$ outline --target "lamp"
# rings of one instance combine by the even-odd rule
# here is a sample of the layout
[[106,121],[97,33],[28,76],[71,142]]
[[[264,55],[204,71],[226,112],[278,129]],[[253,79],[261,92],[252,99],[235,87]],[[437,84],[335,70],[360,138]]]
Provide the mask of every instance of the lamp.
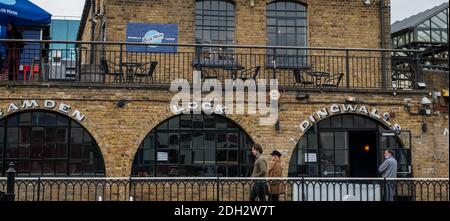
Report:
[[364,0],[363,3],[365,5],[370,5],[371,3],[371,1],[369,0]]
[[431,109],[430,107],[432,103],[432,101],[426,97],[423,97],[421,100],[421,104],[422,106],[420,110],[420,114],[427,115],[431,115]]
[[345,100],[346,102],[351,103],[356,103],[358,101],[356,97],[354,97],[348,96],[350,97],[346,97]]
[[427,131],[427,123],[423,122],[421,128],[423,133],[426,133]]
[[250,6],[253,7],[255,6],[255,1],[253,0],[250,1]]

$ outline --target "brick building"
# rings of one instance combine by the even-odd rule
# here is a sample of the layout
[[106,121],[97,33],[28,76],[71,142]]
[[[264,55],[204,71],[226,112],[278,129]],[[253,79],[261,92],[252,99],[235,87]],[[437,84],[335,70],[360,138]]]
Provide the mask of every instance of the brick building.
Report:
[[[87,0],[78,34],[79,46],[80,78],[74,82],[0,82],[0,136],[4,150],[0,159],[3,173],[8,161],[17,161],[19,175],[33,175],[106,176],[111,177],[136,176],[226,176],[231,177],[248,176],[250,143],[260,143],[266,156],[274,149],[279,149],[283,156],[284,176],[339,177],[378,177],[377,168],[383,161],[383,150],[394,149],[399,163],[399,177],[448,177],[449,142],[448,127],[448,95],[435,93],[448,88],[448,84],[435,86],[436,79],[448,80],[448,73],[423,72],[423,78],[408,79],[400,85],[390,69],[389,51],[377,50],[389,47],[390,31],[389,1],[376,0],[367,5],[358,0],[308,0],[286,1],[246,0],[227,1],[127,0]],[[228,61],[230,54],[247,68],[260,67],[258,79],[266,79],[276,75],[280,80],[279,121],[272,125],[260,125],[259,120],[264,114],[188,115],[172,114],[169,104],[175,93],[168,90],[172,80],[183,77],[192,82],[192,74],[201,59],[205,61],[217,54],[221,62]],[[122,84],[122,74],[114,74],[117,69],[104,65],[105,57],[112,63],[122,64],[129,60],[144,62],[157,61],[157,66],[142,79]],[[313,66],[311,73],[343,73],[340,80],[313,78],[311,82],[299,77],[306,62]],[[169,43],[160,50],[140,45],[146,38],[149,43]],[[211,44],[200,48],[202,54],[197,57],[199,44]],[[161,42],[155,41],[162,32],[166,35]],[[156,35],[149,36],[148,29],[156,29]],[[426,82],[426,88],[418,87],[416,82]],[[116,43],[106,44],[86,41],[107,41]],[[236,47],[221,47],[215,45],[241,45]],[[225,73],[223,66],[217,73]],[[426,96],[431,103],[423,102]]]

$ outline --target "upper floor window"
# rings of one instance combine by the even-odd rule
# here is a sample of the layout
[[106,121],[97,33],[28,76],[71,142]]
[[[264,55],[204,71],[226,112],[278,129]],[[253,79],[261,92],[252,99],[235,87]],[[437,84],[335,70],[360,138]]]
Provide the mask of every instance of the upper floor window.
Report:
[[[197,0],[196,3],[195,19],[196,43],[205,44],[226,44],[230,45],[235,43],[235,7],[233,3],[229,1],[207,0]],[[225,60],[231,49],[211,48],[203,48],[203,59]],[[215,57],[213,56],[223,56],[221,57]]]
[[[299,3],[284,1],[277,1],[267,5],[267,35],[268,39],[267,44],[270,46],[292,46],[307,47],[307,7]],[[269,64],[273,64],[274,60],[278,67],[298,66],[306,63],[306,50],[284,49],[277,49],[275,50],[271,49],[267,52],[269,55]]]

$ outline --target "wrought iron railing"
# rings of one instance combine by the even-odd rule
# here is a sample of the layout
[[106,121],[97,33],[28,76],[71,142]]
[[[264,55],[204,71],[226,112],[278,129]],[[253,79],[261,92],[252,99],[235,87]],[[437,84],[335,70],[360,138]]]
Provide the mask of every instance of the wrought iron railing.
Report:
[[[0,81],[19,83],[32,81],[45,82],[65,82],[77,84],[91,84],[129,86],[169,85],[174,79],[185,79],[192,83],[194,71],[199,71],[203,79],[215,78],[222,82],[226,79],[278,79],[279,85],[287,89],[293,88],[325,90],[335,89],[384,89],[389,90],[403,88],[409,89],[415,88],[417,81],[421,81],[420,60],[420,52],[411,50],[362,49],[295,47],[255,46],[180,44],[147,44],[116,42],[39,41],[23,40],[21,44],[8,40],[0,40],[3,49],[0,67]],[[17,45],[24,45],[17,49]]]
[[[262,194],[266,200],[271,200],[270,193],[279,193],[279,201],[388,201],[392,200],[399,201],[449,201],[449,179],[417,179],[347,178],[232,178],[162,178],[71,178],[66,177],[56,178],[30,177],[28,178],[16,178],[14,184],[15,200],[20,201],[250,201],[252,196],[252,189],[258,193],[253,199],[259,201]],[[6,191],[6,178],[0,178],[0,191]]]

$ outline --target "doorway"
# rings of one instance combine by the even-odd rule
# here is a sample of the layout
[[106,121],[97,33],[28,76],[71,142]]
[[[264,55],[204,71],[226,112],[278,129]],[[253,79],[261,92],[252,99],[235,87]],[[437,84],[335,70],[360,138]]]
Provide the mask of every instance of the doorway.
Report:
[[378,177],[377,158],[377,152],[376,148],[377,144],[377,133],[374,131],[349,131],[349,145],[350,173],[350,177],[363,177],[361,178],[370,177]]

